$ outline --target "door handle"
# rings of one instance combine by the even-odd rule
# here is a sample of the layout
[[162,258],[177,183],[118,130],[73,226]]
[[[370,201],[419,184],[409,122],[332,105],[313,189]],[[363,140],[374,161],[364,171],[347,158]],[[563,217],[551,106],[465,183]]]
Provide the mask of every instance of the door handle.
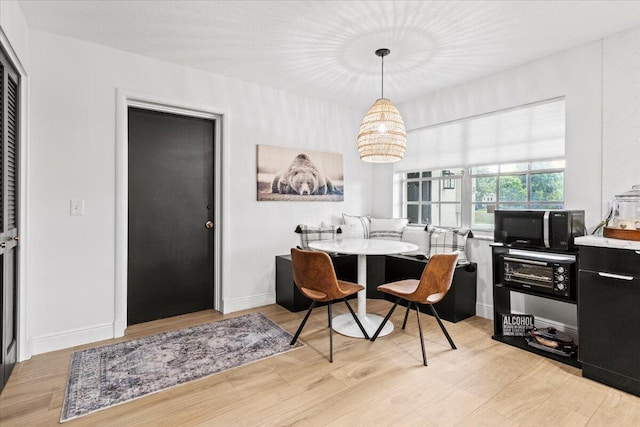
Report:
[[621,275],[602,272],[598,272],[598,276],[609,278],[623,280],[632,281],[634,278],[631,276]]
[[210,229],[212,229],[214,225],[215,224],[211,221],[207,221],[205,224],[205,228]]

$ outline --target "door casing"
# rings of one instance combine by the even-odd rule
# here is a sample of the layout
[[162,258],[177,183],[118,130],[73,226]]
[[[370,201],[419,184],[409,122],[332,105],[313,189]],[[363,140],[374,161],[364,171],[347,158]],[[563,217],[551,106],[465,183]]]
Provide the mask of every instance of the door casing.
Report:
[[0,31],[0,46],[20,76],[19,95],[19,126],[17,148],[20,153],[19,160],[19,171],[17,191],[17,196],[19,213],[18,220],[18,236],[20,236],[20,243],[17,247],[17,285],[18,299],[16,308],[18,321],[17,330],[18,362],[28,360],[32,354],[31,339],[29,335],[29,318],[27,314],[29,303],[28,299],[29,291],[28,268],[29,236],[28,231],[30,223],[30,216],[28,206],[30,197],[29,166],[28,134],[29,86],[29,76],[18,55],[3,31]]
[[116,142],[115,256],[115,267],[114,318],[113,331],[114,337],[123,337],[127,324],[127,285],[128,229],[128,107],[133,107],[169,113],[215,120],[214,151],[214,222],[214,297],[213,306],[215,310],[224,312],[222,304],[222,285],[224,248],[223,247],[223,209],[226,209],[224,188],[227,181],[223,179],[227,172],[223,168],[223,164],[229,164],[224,158],[228,151],[223,149],[228,127],[228,114],[224,110],[198,105],[192,105],[130,92],[119,88],[117,91]]
[[[0,172],[1,178],[0,183],[2,187],[0,194],[3,200],[0,204],[1,216],[0,238],[2,245],[0,254],[0,392],[6,383],[18,360],[20,310],[19,257],[20,246],[18,245],[20,222],[20,197],[21,177],[20,173],[21,159],[21,103],[21,75],[4,49],[1,49],[2,67],[0,67],[0,80],[2,95],[0,110],[0,136],[1,164]],[[9,134],[9,113],[13,113],[15,120],[13,147],[13,173],[10,172],[10,146],[8,138]],[[12,82],[16,91],[14,101],[16,109],[9,109],[9,87]],[[14,216],[10,217],[10,189],[13,189],[13,200]],[[13,178],[13,185],[9,185],[9,178]]]

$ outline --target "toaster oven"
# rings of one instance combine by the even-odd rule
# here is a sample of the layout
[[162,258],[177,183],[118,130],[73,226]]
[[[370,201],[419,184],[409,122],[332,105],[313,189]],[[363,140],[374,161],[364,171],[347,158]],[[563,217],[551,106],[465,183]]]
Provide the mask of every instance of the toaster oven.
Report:
[[552,253],[510,249],[507,253],[499,255],[498,266],[501,270],[502,285],[507,287],[526,290],[535,293],[553,296],[571,301],[576,301],[577,260],[575,254],[561,253]]

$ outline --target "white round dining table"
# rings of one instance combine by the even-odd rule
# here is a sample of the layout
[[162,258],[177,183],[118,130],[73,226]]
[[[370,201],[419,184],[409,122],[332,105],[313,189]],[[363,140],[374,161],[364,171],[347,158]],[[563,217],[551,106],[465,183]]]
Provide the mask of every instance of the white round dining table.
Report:
[[[308,243],[310,248],[330,253],[354,254],[358,256],[358,283],[366,288],[357,294],[357,315],[367,333],[372,337],[384,318],[374,314],[367,314],[366,307],[367,263],[367,255],[386,255],[403,253],[417,250],[418,246],[411,243],[395,240],[373,239],[336,239],[334,240],[321,240]],[[350,313],[337,316],[333,319],[333,329],[340,334],[357,338],[365,338]],[[389,320],[379,335],[380,336],[388,335],[395,328]]]

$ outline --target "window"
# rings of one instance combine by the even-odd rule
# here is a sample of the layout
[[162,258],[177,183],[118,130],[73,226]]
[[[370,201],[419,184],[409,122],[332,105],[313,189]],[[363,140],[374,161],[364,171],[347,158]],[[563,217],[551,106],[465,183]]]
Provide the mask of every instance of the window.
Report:
[[409,218],[409,223],[424,225],[429,224],[458,227],[462,224],[462,201],[461,197],[462,191],[461,181],[463,169],[445,169],[447,170],[410,172],[403,174],[402,178],[405,210],[404,217]]
[[474,229],[492,229],[494,221],[493,210],[498,209],[562,209],[563,205],[565,160],[552,160],[474,167],[470,168],[471,192],[471,218],[470,226]]
[[492,230],[494,220],[493,213],[495,209],[563,209],[565,160],[561,159],[549,160],[501,164],[429,171],[414,171],[401,174],[403,216],[409,219],[410,224],[424,225],[428,224],[457,227],[465,226],[477,230]]
[[407,130],[407,147],[403,161],[394,163],[394,214],[409,218],[410,223],[419,225],[430,224],[445,226],[459,226],[488,231],[493,228],[493,212],[497,209],[557,209],[563,207],[565,157],[565,98],[559,97],[458,119]]

